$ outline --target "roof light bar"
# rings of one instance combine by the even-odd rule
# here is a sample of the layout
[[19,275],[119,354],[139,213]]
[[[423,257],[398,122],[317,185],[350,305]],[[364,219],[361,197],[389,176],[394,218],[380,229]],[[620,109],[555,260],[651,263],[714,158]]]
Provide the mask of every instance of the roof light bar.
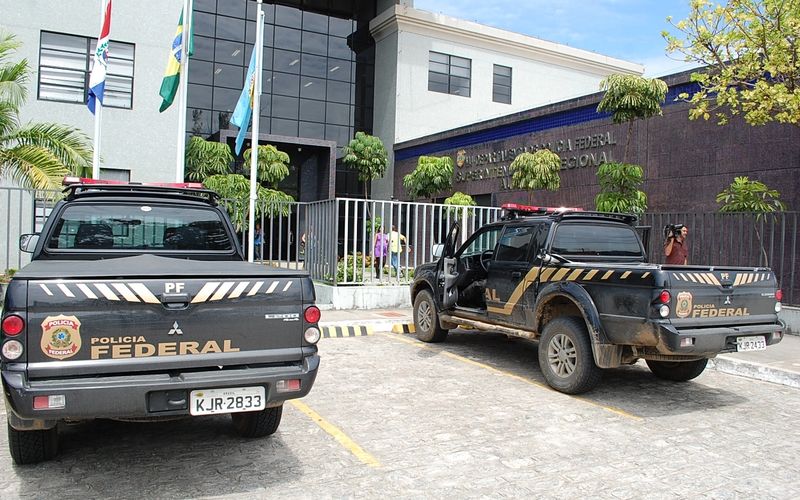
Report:
[[583,211],[583,208],[573,207],[547,207],[523,205],[515,203],[506,203],[501,206],[501,208],[510,212],[525,213],[535,213],[539,214],[552,213],[556,213],[568,211]]
[[168,188],[191,189],[203,189],[204,187],[202,183],[193,182],[183,183],[147,183],[131,182],[85,178],[74,176],[67,176],[62,180],[62,185],[69,186],[78,184],[89,185],[119,185],[142,186],[163,187]]

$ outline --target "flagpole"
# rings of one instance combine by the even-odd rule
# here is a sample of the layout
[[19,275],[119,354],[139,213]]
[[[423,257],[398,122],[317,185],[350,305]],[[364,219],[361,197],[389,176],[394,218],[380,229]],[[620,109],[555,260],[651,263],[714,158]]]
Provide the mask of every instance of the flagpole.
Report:
[[[92,179],[99,179],[100,167],[100,156],[101,124],[102,104],[99,99],[95,99],[94,130],[92,168]],[[105,17],[105,4],[104,0],[100,0],[101,24],[101,33]],[[101,41],[100,37],[98,37],[97,44],[99,45]]]
[[254,73],[254,81],[252,115],[251,163],[250,172],[250,185],[248,239],[248,262],[254,262],[254,243],[255,209],[257,197],[257,166],[258,156],[260,100],[262,80],[262,74],[263,29],[264,21],[262,7],[262,0],[258,0],[256,35],[254,47],[256,61]]
[[179,111],[178,132],[176,162],[176,182],[180,183],[184,182],[185,148],[185,143],[187,103],[188,75],[188,66],[189,62],[188,49],[189,45],[188,41],[191,34],[192,10],[193,9],[192,0],[184,0],[183,15],[183,22],[181,40],[181,57],[179,75]]

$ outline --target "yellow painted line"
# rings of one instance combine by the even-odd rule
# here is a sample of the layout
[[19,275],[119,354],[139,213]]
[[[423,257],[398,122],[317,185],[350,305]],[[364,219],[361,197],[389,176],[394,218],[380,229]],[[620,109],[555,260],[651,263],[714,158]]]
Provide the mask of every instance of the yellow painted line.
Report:
[[330,435],[346,449],[354,455],[363,463],[371,467],[377,468],[381,466],[380,462],[365,450],[338,428],[326,420],[308,406],[298,400],[290,400],[289,403],[313,420],[317,425]]
[[[492,366],[484,363],[478,362],[462,356],[439,349],[435,349],[421,342],[401,337],[390,337],[422,349],[433,350],[444,356],[476,367],[481,368],[496,374],[505,376],[510,378],[533,386],[551,391],[558,392],[545,384]],[[630,419],[641,420],[641,417],[616,407],[600,404],[580,396],[572,396],[561,393],[557,393],[566,396]]]
[[392,332],[395,333],[402,334],[415,333],[415,325],[412,323],[403,323],[401,324],[396,324],[392,325]]

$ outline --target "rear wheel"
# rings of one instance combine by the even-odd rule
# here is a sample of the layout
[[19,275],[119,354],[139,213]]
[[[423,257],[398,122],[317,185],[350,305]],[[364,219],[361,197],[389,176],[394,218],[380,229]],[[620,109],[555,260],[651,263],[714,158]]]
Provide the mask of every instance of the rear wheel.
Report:
[[656,377],[667,380],[681,382],[693,379],[700,375],[706,367],[708,359],[704,358],[699,360],[682,362],[672,361],[662,361],[646,360],[647,365],[651,371]]
[[435,304],[432,294],[429,290],[421,290],[415,298],[414,305],[413,314],[416,332],[419,339],[425,342],[441,342],[445,340],[448,334],[448,330],[442,328],[439,322]]
[[278,428],[281,420],[283,405],[275,407],[267,408],[261,411],[233,413],[231,415],[233,427],[240,436],[247,438],[256,438],[268,436],[274,434]]
[[561,317],[553,320],[546,325],[539,343],[538,352],[539,364],[545,379],[550,386],[560,392],[571,394],[579,394],[590,390],[598,384],[603,373],[594,362],[591,346],[585,324],[582,319],[575,317]]
[[58,434],[57,427],[45,430],[28,430],[24,431],[16,430],[8,424],[8,443],[11,456],[15,463],[19,465],[29,464],[33,464],[52,459],[57,454],[58,448]]

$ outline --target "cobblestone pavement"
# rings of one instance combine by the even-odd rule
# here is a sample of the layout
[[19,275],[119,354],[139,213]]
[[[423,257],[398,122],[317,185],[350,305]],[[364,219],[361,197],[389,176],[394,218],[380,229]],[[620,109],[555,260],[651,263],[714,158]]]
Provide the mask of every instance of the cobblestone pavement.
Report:
[[231,434],[228,417],[211,417],[150,424],[103,421],[70,425],[62,430],[62,452],[55,461],[28,467],[13,467],[2,435],[0,446],[0,497],[5,498],[472,498],[477,497],[582,498],[800,498],[800,424],[800,389],[708,371],[694,381],[681,384],[659,381],[642,364],[608,371],[597,390],[576,398],[547,389],[536,363],[536,344],[497,335],[456,332],[442,345],[421,344],[412,336],[380,333],[372,336],[322,340],[320,348],[324,360],[314,389],[299,405],[286,404],[280,430],[270,438],[246,441]]

